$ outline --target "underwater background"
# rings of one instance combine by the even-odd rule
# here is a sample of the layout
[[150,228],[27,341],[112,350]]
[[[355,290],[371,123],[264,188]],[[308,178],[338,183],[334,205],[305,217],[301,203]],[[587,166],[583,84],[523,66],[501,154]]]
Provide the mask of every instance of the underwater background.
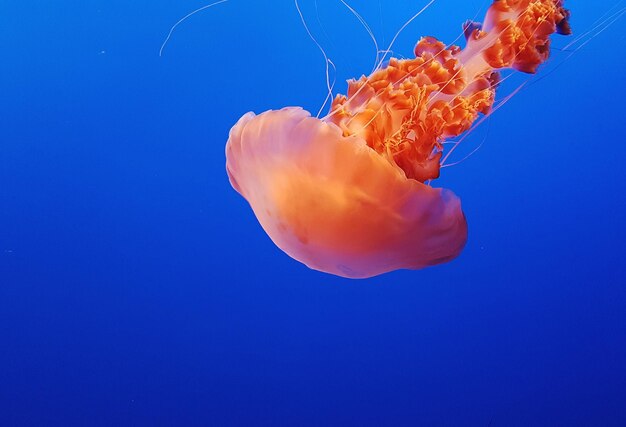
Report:
[[[323,57],[304,29],[292,0],[260,1],[233,0],[196,14],[176,28],[161,57],[158,51],[174,22],[206,2],[94,0],[49,2],[5,0],[0,3],[0,401],[0,426],[626,426],[626,139],[623,2],[565,1],[572,14],[573,37],[554,36],[554,55],[535,77],[518,75],[503,83],[499,100],[525,81],[529,84],[464,142],[457,160],[483,144],[469,159],[445,170],[434,186],[446,186],[461,197],[469,225],[469,242],[459,258],[447,264],[419,271],[400,271],[366,280],[348,280],[309,270],[277,249],[260,227],[245,200],[230,187],[225,170],[224,147],[230,127],[245,113],[298,105],[316,113],[327,93]],[[299,1],[307,23],[338,68],[338,91],[345,90],[345,79],[370,72],[375,56],[372,41],[358,21],[339,0]],[[433,35],[450,44],[458,37],[465,19],[481,19],[488,1],[438,0],[403,31],[392,51],[408,57],[420,36]],[[382,47],[427,1],[355,0],[349,3],[367,19]]]

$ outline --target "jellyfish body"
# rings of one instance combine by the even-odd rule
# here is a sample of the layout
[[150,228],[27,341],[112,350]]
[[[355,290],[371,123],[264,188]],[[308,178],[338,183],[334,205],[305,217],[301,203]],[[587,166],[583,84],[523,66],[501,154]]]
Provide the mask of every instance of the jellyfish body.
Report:
[[496,0],[488,11],[484,25],[469,22],[465,26],[467,48],[448,47],[430,36],[417,42],[414,59],[400,60],[391,58],[387,66],[357,80],[349,81],[348,94],[335,97],[329,116],[319,119],[296,107],[243,116],[231,130],[226,147],[227,171],[232,185],[250,204],[261,225],[276,245],[293,258],[316,270],[351,278],[364,278],[399,269],[417,269],[449,261],[460,254],[467,239],[467,224],[458,198],[450,190],[433,188],[424,182],[439,177],[444,141],[468,130],[480,114],[488,114],[494,103],[499,69],[512,68],[532,74],[549,55],[549,36],[555,32],[569,34],[568,15],[560,0]]
[[401,268],[419,268],[449,260],[460,252],[466,242],[467,228],[459,199],[448,190],[432,188],[418,181],[406,179],[403,172],[369,148],[363,138],[345,137],[337,126],[318,120],[300,108],[288,108],[278,111],[270,111],[257,116],[250,113],[241,118],[231,132],[228,147],[228,170],[232,185],[247,199],[264,229],[276,244],[292,257],[317,270],[350,277],[366,277]]

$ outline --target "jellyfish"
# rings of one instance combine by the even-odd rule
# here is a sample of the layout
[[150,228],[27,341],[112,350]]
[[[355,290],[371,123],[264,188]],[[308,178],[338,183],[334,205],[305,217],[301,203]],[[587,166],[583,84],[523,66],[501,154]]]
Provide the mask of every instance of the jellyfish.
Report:
[[432,186],[440,174],[444,141],[467,132],[479,117],[488,115],[493,108],[501,69],[512,69],[532,74],[550,55],[550,36],[555,33],[570,34],[569,13],[563,6],[563,0],[494,0],[482,23],[468,22],[464,25],[466,47],[448,46],[433,37],[423,37],[416,45],[412,59],[390,59],[376,68],[371,74],[348,82],[347,94],[335,96],[327,116],[319,118],[299,107],[288,107],[259,114],[248,112],[231,128],[226,146],[226,169],[232,187],[247,200],[262,227],[276,245],[291,257],[312,269],[349,278],[367,278],[400,269],[419,269],[450,261],[461,253],[466,243],[468,228],[459,198],[449,189]]

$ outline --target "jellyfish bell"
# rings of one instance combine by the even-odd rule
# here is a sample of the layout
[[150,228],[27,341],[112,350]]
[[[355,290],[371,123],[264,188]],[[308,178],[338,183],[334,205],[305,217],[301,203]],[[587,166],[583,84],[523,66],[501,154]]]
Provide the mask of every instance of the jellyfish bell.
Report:
[[399,269],[418,269],[452,260],[461,253],[467,239],[467,225],[460,201],[450,190],[431,187],[426,183],[439,177],[444,141],[467,131],[478,117],[489,113],[494,103],[499,70],[507,67],[532,74],[549,55],[549,36],[556,32],[566,33],[568,13],[562,6],[562,0],[496,0],[487,13],[486,24],[468,23],[463,28],[468,41],[466,48],[448,47],[431,36],[417,42],[414,59],[390,59],[385,67],[377,67],[371,75],[349,81],[347,94],[335,97],[328,116],[320,119],[297,107],[243,116],[231,130],[226,147],[226,167],[231,184],[249,203],[263,228],[278,247],[295,259],[316,270],[351,278],[364,278]]
[[227,169],[232,185],[250,204],[261,225],[276,245],[292,257],[314,269],[342,276],[357,278],[369,277],[397,269],[416,269],[450,260],[459,254],[466,241],[467,227],[459,199],[449,190],[433,188],[418,181],[407,179],[402,170],[373,151],[361,137],[345,137],[338,126],[316,119],[301,108],[286,108],[257,115],[249,113],[241,118],[231,131],[227,149]]

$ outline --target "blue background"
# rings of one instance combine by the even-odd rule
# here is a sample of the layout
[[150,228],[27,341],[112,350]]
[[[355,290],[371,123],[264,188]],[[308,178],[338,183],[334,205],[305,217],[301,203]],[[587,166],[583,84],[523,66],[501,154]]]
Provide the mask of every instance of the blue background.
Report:
[[[161,58],[157,53],[172,23],[204,2],[164,0],[7,1],[0,3],[0,415],[3,426],[626,426],[626,183],[624,122],[625,66],[623,19],[615,23],[568,59],[569,52],[557,51],[538,78],[464,142],[466,152],[484,141],[482,149],[460,165],[446,169],[440,183],[461,196],[471,232],[464,254],[449,264],[416,272],[402,271],[363,281],[350,281],[309,270],[280,252],[263,232],[245,201],[229,186],[224,167],[224,146],[229,129],[243,113],[298,104],[315,111],[325,96],[323,57],[306,35],[292,1],[232,1],[195,15],[178,28]],[[339,89],[345,89],[344,79],[370,71],[374,56],[371,41],[356,19],[337,1],[319,1],[319,23],[312,0],[300,0],[307,21],[338,66]],[[420,35],[433,35],[452,43],[465,19],[473,17],[486,2],[439,0],[404,32],[393,50],[408,56]],[[426,2],[355,0],[350,3],[369,21],[382,44]],[[615,2],[569,1],[574,31],[582,36]],[[505,83],[501,98],[528,77],[518,75]],[[556,37],[556,46],[565,46],[571,39]]]

